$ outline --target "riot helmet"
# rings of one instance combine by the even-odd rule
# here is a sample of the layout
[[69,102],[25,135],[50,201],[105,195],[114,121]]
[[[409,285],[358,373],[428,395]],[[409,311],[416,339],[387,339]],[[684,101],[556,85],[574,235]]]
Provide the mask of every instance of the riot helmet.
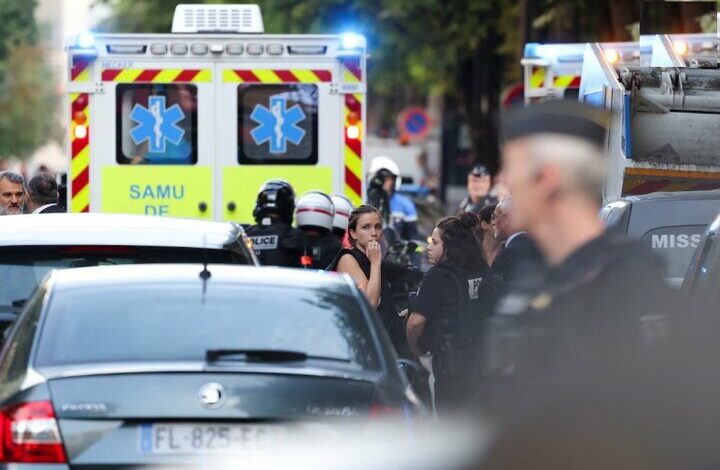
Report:
[[338,233],[346,231],[348,227],[350,214],[354,208],[352,203],[346,196],[339,194],[333,194],[331,197],[335,210],[335,214],[333,220],[333,227]]
[[332,199],[325,193],[318,191],[310,191],[299,198],[295,210],[295,219],[298,228],[317,228],[329,231],[333,230],[333,221],[335,214],[335,209]]
[[264,183],[259,190],[253,212],[253,216],[257,223],[267,217],[274,217],[287,224],[292,224],[295,205],[295,193],[293,188],[286,180],[278,179],[273,179]]
[[400,190],[401,180],[399,165],[390,158],[386,156],[379,156],[372,159],[368,172],[368,182],[369,186],[373,186],[382,187],[386,178],[391,176],[395,178],[395,191]]

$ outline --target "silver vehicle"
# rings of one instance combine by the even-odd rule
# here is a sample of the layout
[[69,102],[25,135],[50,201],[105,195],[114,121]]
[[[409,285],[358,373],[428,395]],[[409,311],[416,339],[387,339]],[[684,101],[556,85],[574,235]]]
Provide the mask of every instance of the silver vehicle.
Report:
[[4,216],[0,225],[0,330],[14,319],[23,303],[50,270],[56,269],[119,264],[203,262],[258,265],[257,260],[241,227],[237,224],[142,216],[91,213],[87,214],[52,214]]
[[661,192],[637,196],[627,196],[604,206],[601,212],[601,216],[606,225],[619,231],[631,238],[639,239],[664,259],[666,269],[665,276],[668,283],[674,287],[680,287],[689,264],[706,228],[720,209],[720,190],[702,191]]
[[31,297],[12,330],[0,357],[0,410],[5,434],[0,445],[0,468],[27,468],[21,464],[54,463],[63,468],[196,464],[196,468],[217,468],[199,458],[280,448],[298,424],[318,426],[329,431],[353,418],[371,420],[388,415],[410,418],[422,410],[397,362],[383,324],[349,277],[335,274],[286,269],[215,265],[157,265],[96,267],[52,272]]

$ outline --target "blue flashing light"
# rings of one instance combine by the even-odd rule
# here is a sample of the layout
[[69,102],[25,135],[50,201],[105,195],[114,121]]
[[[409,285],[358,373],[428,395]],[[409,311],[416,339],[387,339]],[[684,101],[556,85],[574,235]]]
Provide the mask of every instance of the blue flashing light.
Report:
[[95,47],[95,39],[92,33],[86,31],[79,34],[76,38],[76,44],[75,44],[78,48],[85,49],[91,49]]
[[343,49],[355,49],[363,46],[365,42],[365,38],[362,35],[354,33],[344,33],[341,37],[341,43]]
[[541,44],[537,43],[527,43],[525,46],[525,50],[524,52],[525,58],[540,58],[537,52],[538,46]]

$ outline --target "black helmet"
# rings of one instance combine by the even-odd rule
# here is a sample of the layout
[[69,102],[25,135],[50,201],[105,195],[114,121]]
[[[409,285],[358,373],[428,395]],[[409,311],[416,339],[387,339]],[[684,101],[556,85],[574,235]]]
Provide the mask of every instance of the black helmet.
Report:
[[258,224],[263,218],[273,216],[288,224],[292,223],[295,204],[295,193],[292,187],[287,181],[279,179],[273,179],[264,183],[259,190],[253,214],[254,218]]

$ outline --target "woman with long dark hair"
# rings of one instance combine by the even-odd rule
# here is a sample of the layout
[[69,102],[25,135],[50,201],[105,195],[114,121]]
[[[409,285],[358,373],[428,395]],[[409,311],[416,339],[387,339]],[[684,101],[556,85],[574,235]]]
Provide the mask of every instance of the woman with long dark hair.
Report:
[[432,354],[433,373],[435,377],[435,399],[436,409],[444,409],[465,405],[469,400],[481,366],[480,348],[481,328],[487,295],[485,290],[487,267],[483,257],[482,248],[474,235],[479,222],[478,216],[471,212],[463,212],[458,215],[442,219],[437,225],[429,239],[428,259],[432,267],[424,276],[417,295],[409,307],[410,314],[406,328],[408,344],[414,356],[418,357],[428,351]]
[[368,205],[361,205],[352,211],[349,218],[347,231],[350,248],[345,248],[341,250],[335,263],[331,266],[335,271],[348,274],[355,282],[358,287],[365,295],[371,305],[376,308],[384,324],[399,355],[407,356],[409,352],[405,338],[404,323],[395,310],[392,294],[392,289],[386,276],[383,275],[381,246],[382,236],[382,221],[380,212],[375,207]]

